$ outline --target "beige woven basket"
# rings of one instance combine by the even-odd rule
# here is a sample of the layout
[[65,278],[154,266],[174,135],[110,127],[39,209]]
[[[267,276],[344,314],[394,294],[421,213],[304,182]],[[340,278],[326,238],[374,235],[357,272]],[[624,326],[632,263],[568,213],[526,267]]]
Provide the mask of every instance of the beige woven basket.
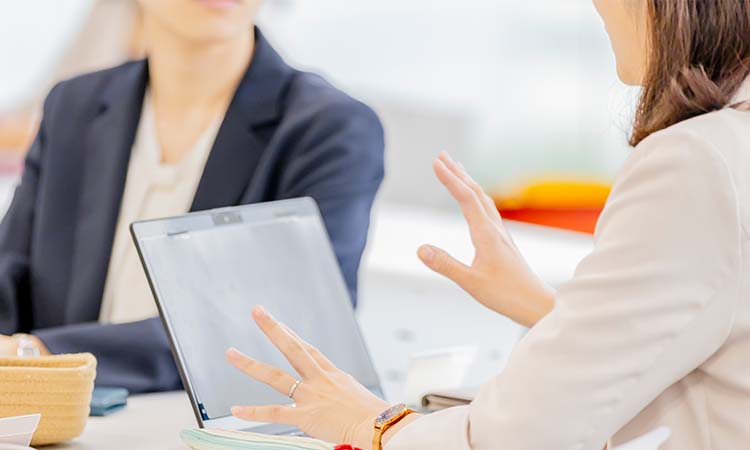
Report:
[[68,441],[78,436],[83,432],[89,413],[89,409],[96,371],[96,359],[92,354],[80,354],[45,356],[37,358],[0,358],[0,418],[21,415],[41,413],[40,425],[33,437],[32,445],[43,445]]

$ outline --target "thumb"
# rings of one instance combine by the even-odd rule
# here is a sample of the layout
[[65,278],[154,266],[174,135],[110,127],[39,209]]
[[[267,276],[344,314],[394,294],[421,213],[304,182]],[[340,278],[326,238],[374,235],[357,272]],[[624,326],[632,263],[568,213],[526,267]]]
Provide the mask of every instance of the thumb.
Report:
[[471,269],[467,266],[454,258],[442,249],[429,245],[423,245],[418,250],[418,257],[426,266],[435,272],[440,274],[448,278],[464,288],[471,276]]

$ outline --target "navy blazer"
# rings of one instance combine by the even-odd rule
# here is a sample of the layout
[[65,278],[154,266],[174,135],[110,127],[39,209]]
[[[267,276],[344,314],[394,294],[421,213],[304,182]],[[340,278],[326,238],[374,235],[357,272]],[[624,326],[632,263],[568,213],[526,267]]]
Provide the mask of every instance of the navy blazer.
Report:
[[[131,149],[148,80],[147,61],[135,61],[111,69],[84,75],[56,85],[46,99],[41,127],[26,159],[22,179],[0,228],[0,334],[23,332],[36,334],[53,353],[92,352],[98,359],[97,385],[120,386],[139,392],[179,389],[181,385],[160,320],[156,319],[117,325],[97,323]],[[368,230],[371,205],[383,177],[384,138],[381,124],[372,110],[338,90],[316,75],[297,71],[286,64],[257,30],[253,59],[228,108],[204,170],[192,206],[192,211],[311,195],[317,201],[354,302],[356,293],[357,273]]]

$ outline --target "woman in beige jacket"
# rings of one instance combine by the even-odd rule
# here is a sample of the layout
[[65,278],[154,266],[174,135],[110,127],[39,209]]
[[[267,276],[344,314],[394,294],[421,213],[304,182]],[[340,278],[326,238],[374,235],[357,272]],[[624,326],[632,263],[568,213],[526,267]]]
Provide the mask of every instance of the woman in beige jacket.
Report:
[[438,178],[458,202],[469,225],[477,255],[468,267],[433,246],[420,247],[419,256],[430,268],[454,280],[487,307],[532,328],[513,353],[505,370],[485,385],[473,403],[423,417],[398,408],[388,417],[375,417],[389,406],[376,398],[259,307],[254,312],[255,321],[291,362],[302,381],[230,349],[227,359],[249,375],[294,398],[297,407],[279,406],[236,407],[232,413],[247,420],[280,422],[298,426],[308,434],[332,441],[349,442],[365,449],[408,450],[600,450],[629,440],[660,426],[670,426],[673,435],[662,449],[677,450],[719,449],[732,450],[750,449],[750,156],[750,9],[745,0],[594,0],[611,37],[622,81],[643,86],[631,141],[634,148],[619,175],[597,227],[593,252],[581,262],[572,280],[554,292],[531,273],[505,229],[493,203],[459,165],[443,154],[433,164]]

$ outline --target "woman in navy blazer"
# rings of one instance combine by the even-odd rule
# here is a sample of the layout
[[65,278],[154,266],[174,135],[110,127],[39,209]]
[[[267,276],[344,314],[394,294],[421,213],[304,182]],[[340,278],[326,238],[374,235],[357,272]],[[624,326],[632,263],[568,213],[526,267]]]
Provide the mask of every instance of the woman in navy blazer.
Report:
[[[190,206],[191,211],[311,195],[319,205],[353,301],[356,294],[357,271],[366,240],[371,204],[383,177],[383,130],[372,109],[340,92],[318,76],[295,70],[286,64],[252,23],[260,0],[151,0],[141,3],[149,44],[148,59],[78,77],[55,86],[46,99],[41,127],[26,159],[24,173],[0,230],[0,354],[15,353],[22,338],[51,353],[92,352],[99,360],[97,385],[122,386],[136,392],[178,389],[181,385],[162,326],[156,318],[119,324],[99,323],[100,311],[129,165],[146,92],[168,98],[171,89],[194,80],[169,80],[161,68],[177,65],[189,78],[202,76],[210,89],[227,91],[225,110]],[[200,58],[184,57],[200,48],[207,49]],[[160,105],[154,102],[155,122],[159,123]],[[15,333],[29,333],[22,337],[8,337]],[[195,104],[198,115],[205,106]],[[183,92],[180,101],[192,93]]]

